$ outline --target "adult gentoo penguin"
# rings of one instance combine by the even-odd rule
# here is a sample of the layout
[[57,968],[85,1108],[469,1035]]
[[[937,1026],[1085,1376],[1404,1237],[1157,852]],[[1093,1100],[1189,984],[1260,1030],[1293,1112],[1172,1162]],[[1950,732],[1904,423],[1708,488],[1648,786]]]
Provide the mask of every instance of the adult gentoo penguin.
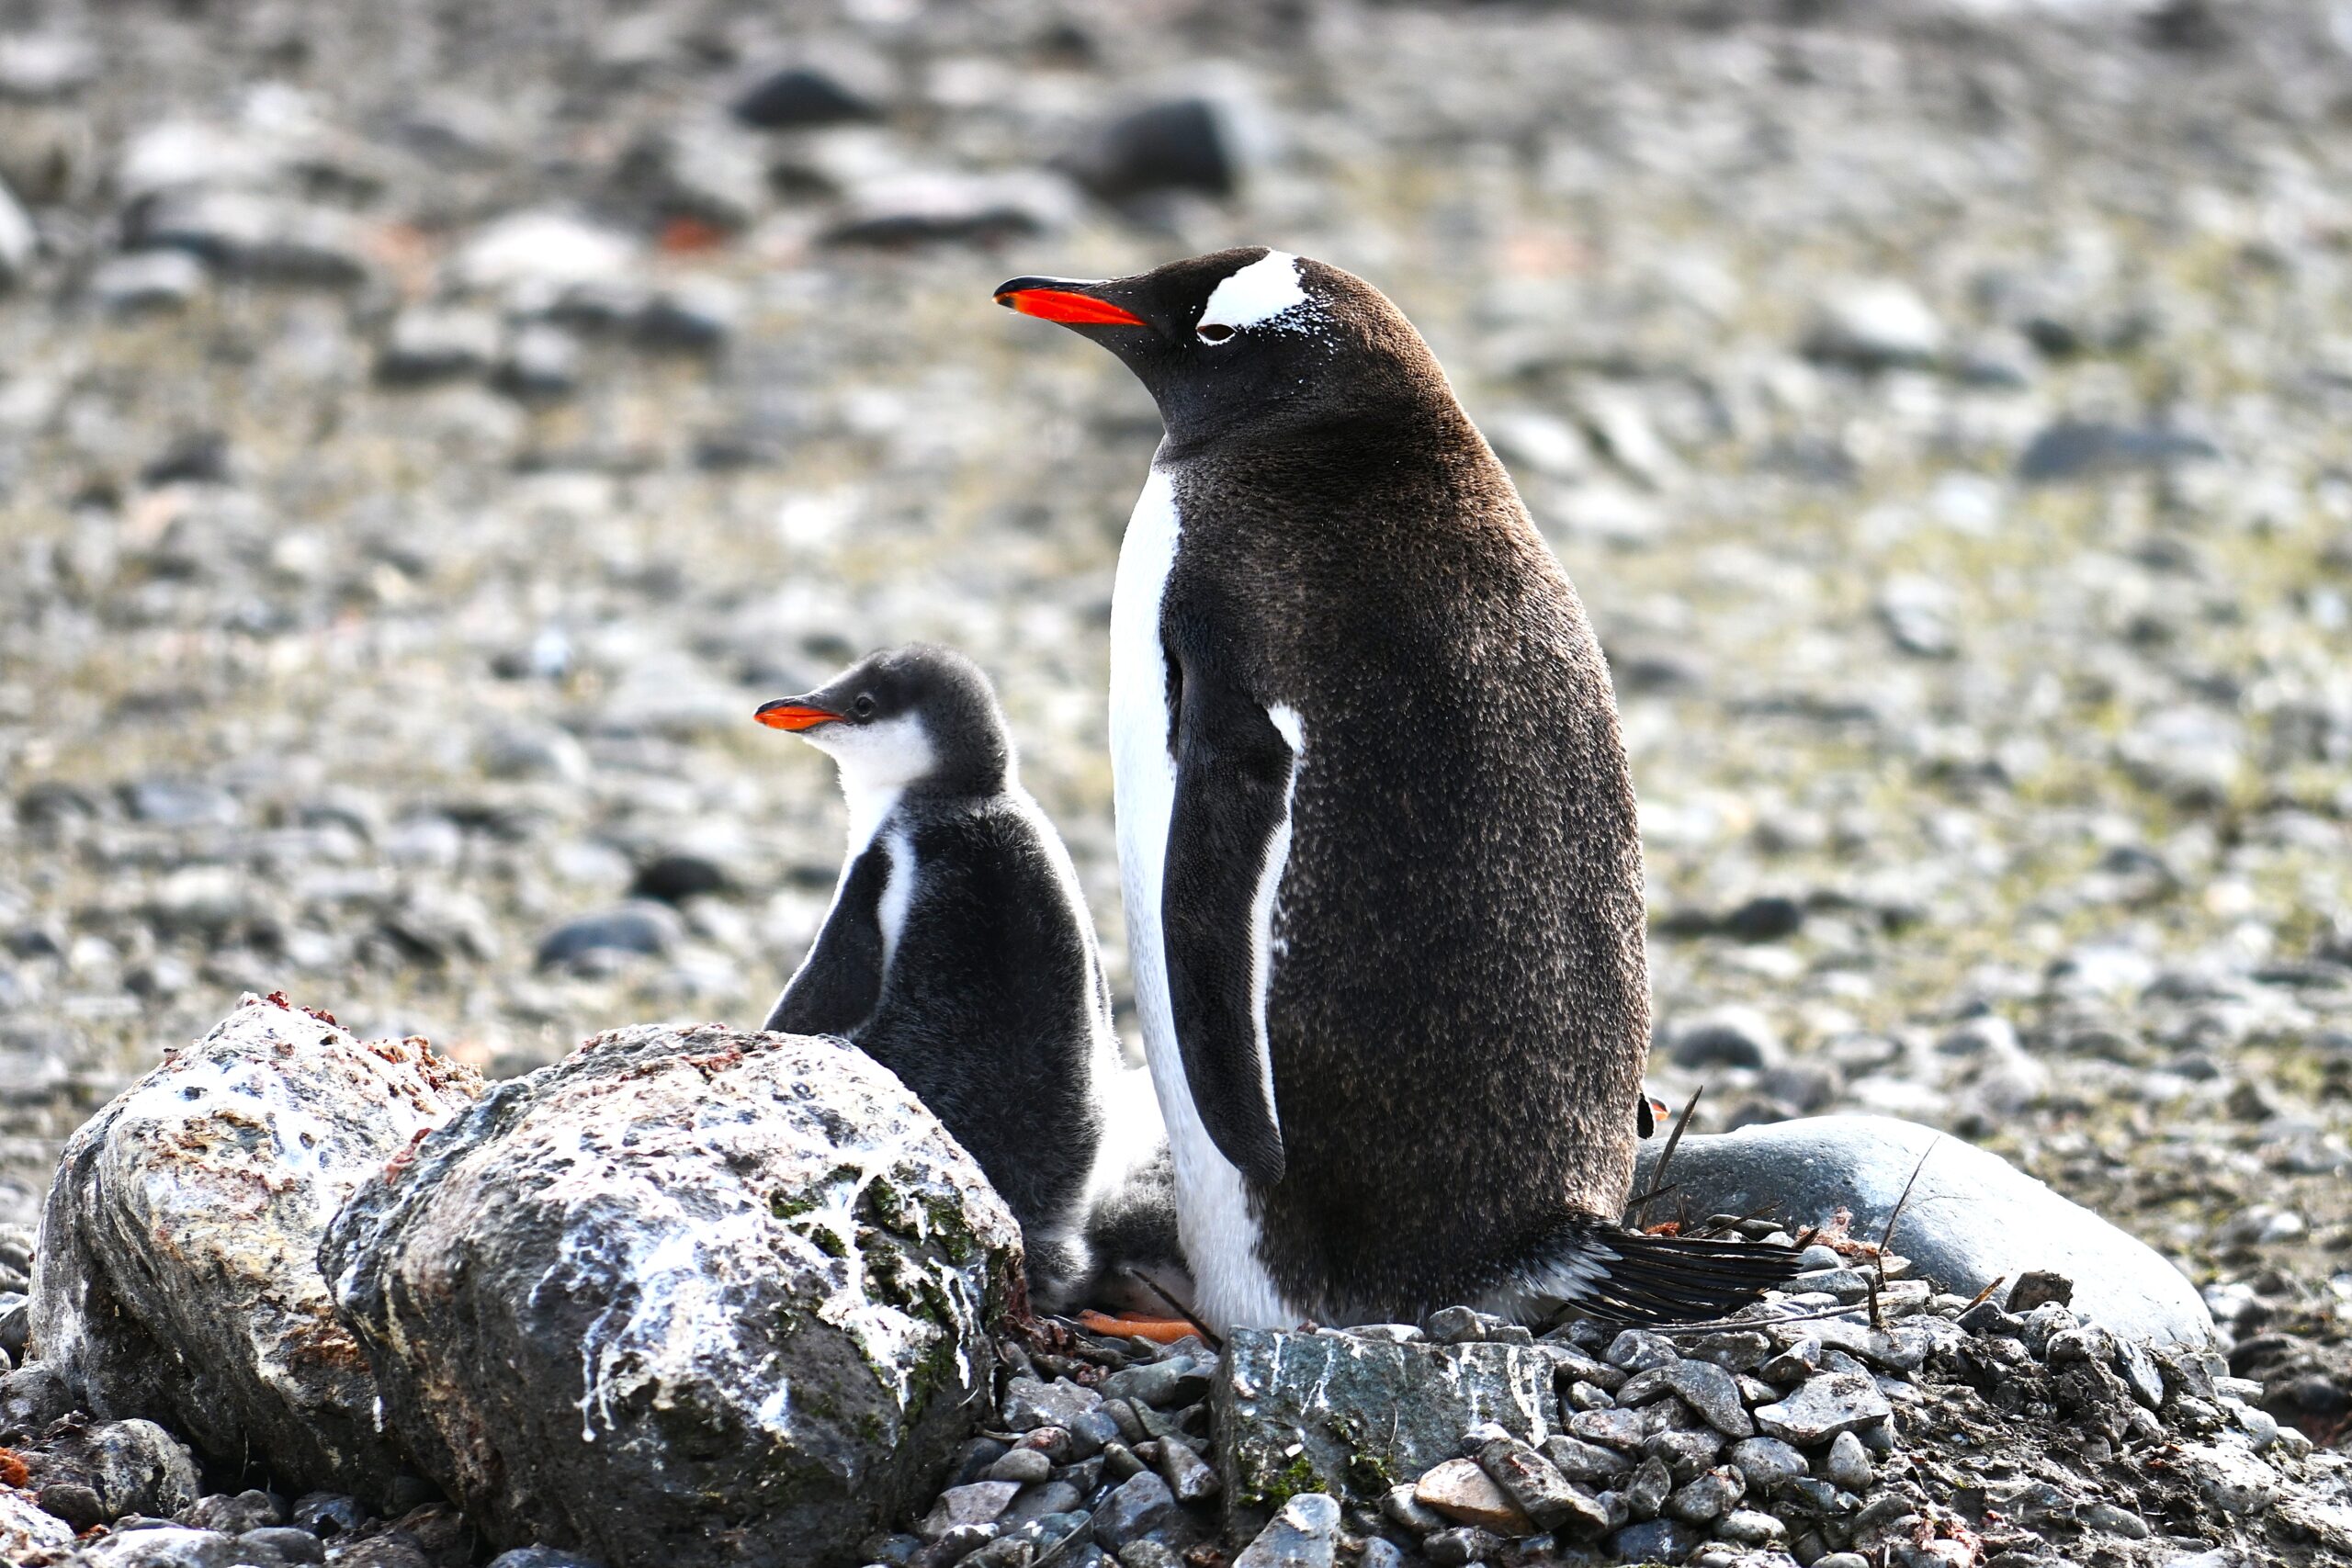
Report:
[[1109,997],[1083,893],[1061,838],[1018,781],[1016,759],[991,686],[978,666],[945,648],[919,645],[875,653],[816,692],[763,705],[760,723],[795,733],[833,757],[849,813],[849,852],[822,931],[763,1027],[772,1031],[842,1035],[892,1069],[975,1157],[1023,1226],[1033,1302],[1051,1309],[1087,1296],[1101,1259],[1089,1243],[1090,1215],[1101,1207],[1123,1245],[1146,1246],[1120,1184],[1159,1144],[1147,1095],[1119,1066]]
[[1071,327],[1118,355],[1157,400],[1166,431],[1122,546],[1113,604],[1111,727],[1123,885],[1139,1014],[1173,1156],[1183,1247],[1213,1326],[1405,1320],[1457,1303],[1531,1319],[1566,1305],[1633,1321],[1708,1317],[1795,1271],[1796,1253],[1623,1230],[1648,1023],[1643,882],[1634,804],[1606,667],[1574,591],[1417,332],[1379,291],[1335,266],[1246,247],[1107,282],[1022,276],[999,288],[1000,304]]

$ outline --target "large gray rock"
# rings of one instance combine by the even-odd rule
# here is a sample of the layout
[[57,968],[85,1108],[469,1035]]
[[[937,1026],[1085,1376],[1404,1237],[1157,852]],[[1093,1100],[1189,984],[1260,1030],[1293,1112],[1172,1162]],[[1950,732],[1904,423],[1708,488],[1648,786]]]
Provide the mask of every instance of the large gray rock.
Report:
[[67,1145],[46,1202],[34,1281],[33,1347],[81,1405],[103,1418],[152,1418],[225,1462],[264,1458],[285,1483],[385,1499],[402,1456],[374,1418],[377,1391],[356,1340],[338,1324],[314,1259],[328,1219],[355,1186],[401,1155],[416,1137],[473,1103],[476,1075],[409,1042],[360,1042],[323,1016],[250,997],[204,1040],[176,1052],[85,1123]]
[[566,1060],[504,1085],[354,1197],[334,1222],[321,1260],[378,1373],[390,1427],[496,1545],[575,1547],[612,1568],[854,1563],[857,1541],[927,1504],[956,1449],[987,1411],[996,1359],[986,1326],[1021,1273],[1018,1227],[974,1163],[898,1079],[852,1047],[821,1039],[647,1025],[600,1035]]
[[[1875,1243],[1916,1168],[1919,1176],[1893,1234],[1892,1251],[1910,1259],[1919,1273],[1962,1295],[2034,1269],[2052,1270],[2075,1280],[2074,1310],[2126,1337],[2206,1345],[2214,1337],[2211,1315],[2188,1279],[2146,1245],[1986,1151],[1930,1128],[1889,1118],[1854,1116],[1808,1119],[1683,1138],[1667,1174],[1673,1191],[1652,1205],[1648,1218],[1763,1211],[1802,1225],[1826,1224],[1841,1209],[1850,1210],[1852,1235]],[[1648,1189],[1663,1138],[1640,1145],[1634,1188]]]
[[1550,1436],[1555,1416],[1552,1362],[1544,1351],[1525,1345],[1396,1343],[1341,1334],[1242,1329],[1228,1337],[1212,1391],[1230,1537],[1249,1540],[1285,1501],[1303,1493],[1326,1493],[1374,1504],[1389,1488],[1459,1455],[1464,1433],[1487,1420],[1530,1444],[1540,1445]]

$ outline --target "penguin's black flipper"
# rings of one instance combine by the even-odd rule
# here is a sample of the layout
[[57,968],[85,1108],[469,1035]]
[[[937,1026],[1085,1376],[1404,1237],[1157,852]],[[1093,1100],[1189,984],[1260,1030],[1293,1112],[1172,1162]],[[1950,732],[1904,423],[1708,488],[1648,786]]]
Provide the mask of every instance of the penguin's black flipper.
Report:
[[1264,706],[1244,690],[1228,668],[1228,653],[1208,635],[1205,620],[1171,610],[1162,624],[1163,645],[1170,660],[1176,778],[1162,886],[1162,940],[1174,1030],[1193,1104],[1216,1149],[1254,1182],[1270,1186],[1282,1177],[1285,1165],[1259,989],[1261,883],[1269,874],[1280,876],[1295,753]]
[[822,931],[763,1026],[764,1031],[812,1034],[848,1034],[872,1016],[880,999],[884,964],[878,907],[891,871],[887,853],[877,847],[861,853],[841,886]]
[[1792,1246],[1655,1235],[1579,1218],[1562,1225],[1520,1272],[1520,1285],[1530,1296],[1564,1304],[1592,1317],[1630,1324],[1702,1322],[1722,1317],[1801,1271],[1801,1249]]

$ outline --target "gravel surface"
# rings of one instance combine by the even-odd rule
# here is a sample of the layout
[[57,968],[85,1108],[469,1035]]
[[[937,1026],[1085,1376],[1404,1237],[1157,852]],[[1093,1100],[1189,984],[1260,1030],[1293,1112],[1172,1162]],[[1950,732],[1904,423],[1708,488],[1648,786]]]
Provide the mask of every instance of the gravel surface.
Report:
[[2327,1564],[2352,1551],[2345,1461],[2254,1407],[2218,1354],[2122,1343],[2052,1299],[2020,1315],[1934,1291],[1900,1259],[1841,1236],[1835,1244],[1871,1290],[1781,1292],[1725,1325],[1668,1334],[1577,1323],[1542,1336],[1455,1307],[1417,1326],[1238,1332],[1218,1356],[1193,1339],[1169,1348],[1073,1335],[1001,1350],[1015,1369],[993,1430],[967,1443],[936,1505],[907,1532],[869,1540],[863,1553],[886,1568],[1276,1568],[1502,1565],[1511,1568],[1686,1562],[1710,1568],[2035,1568],[2058,1562]]
[[10,7],[0,39],[0,1219],[29,1219],[65,1133],[247,988],[329,1004],[362,1036],[416,1032],[503,1077],[625,1021],[759,1018],[816,928],[837,867],[842,818],[821,761],[753,727],[750,710],[887,641],[947,639],[991,670],[1040,797],[1076,853],[1124,995],[1102,712],[1112,558],[1156,431],[1144,394],[1104,355],[1001,317],[987,290],[1016,272],[1119,273],[1227,243],[1272,241],[1372,277],[1422,326],[1579,583],[1616,667],[1653,880],[1661,1093],[1710,1086],[1702,1126],[1860,1107],[1983,1140],[2180,1260],[2278,1415],[2324,1443],[2345,1430],[2352,980],[2352,32],[2342,6],[1912,3],[1473,8],[1173,2],[1118,22],[1029,0],[858,0],[825,9],[703,2],[135,7],[59,1]]

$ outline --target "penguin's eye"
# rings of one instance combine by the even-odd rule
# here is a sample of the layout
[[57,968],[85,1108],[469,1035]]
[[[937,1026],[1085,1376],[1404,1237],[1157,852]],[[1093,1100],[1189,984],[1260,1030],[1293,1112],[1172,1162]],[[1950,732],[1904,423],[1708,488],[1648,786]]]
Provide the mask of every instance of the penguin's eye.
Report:
[[867,719],[873,716],[876,705],[872,694],[862,694],[854,701],[852,712],[858,719]]
[[1234,337],[1234,329],[1225,323],[1208,322],[1199,325],[1195,333],[1201,341],[1210,344],[1221,344]]

